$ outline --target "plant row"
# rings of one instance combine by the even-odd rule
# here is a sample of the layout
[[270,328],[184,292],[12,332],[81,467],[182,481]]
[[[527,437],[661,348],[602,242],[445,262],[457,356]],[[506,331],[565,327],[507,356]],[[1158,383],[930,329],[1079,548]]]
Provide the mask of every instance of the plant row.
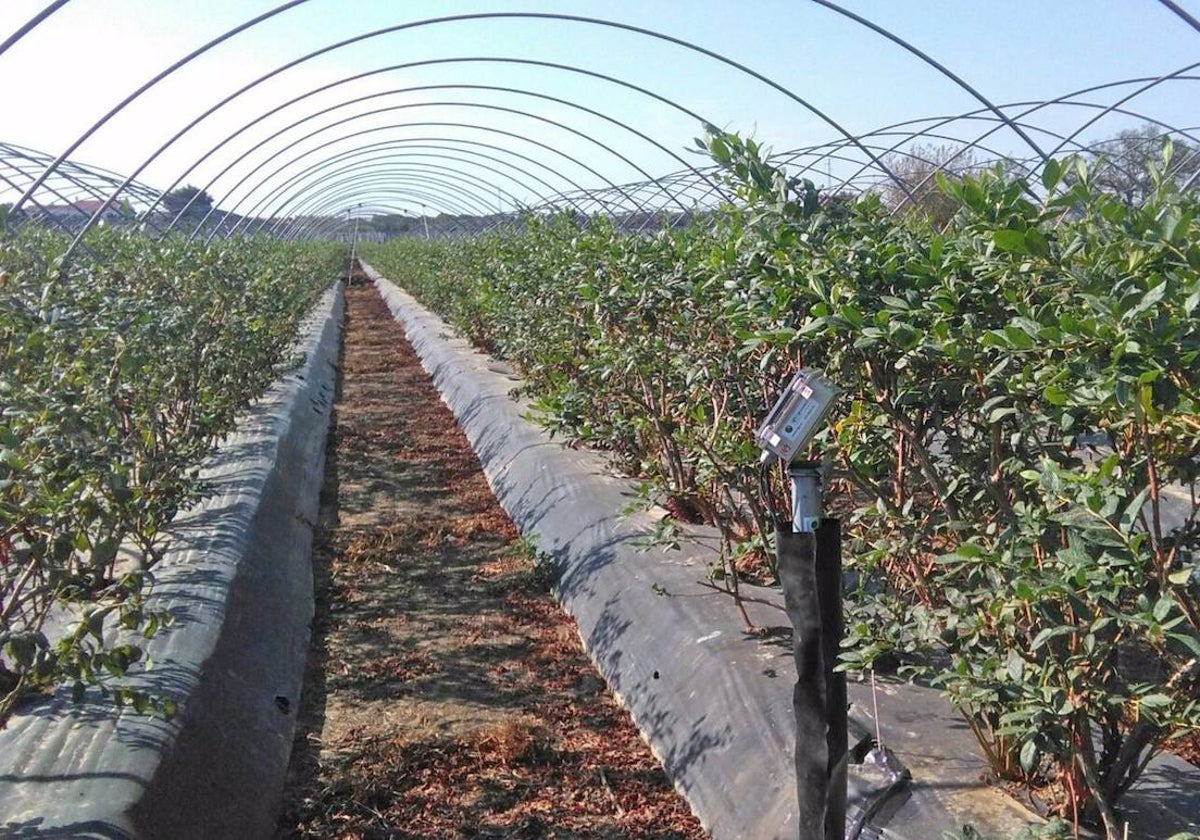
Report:
[[[176,512],[198,501],[206,490],[198,475],[201,462],[233,425],[236,414],[261,394],[287,364],[298,324],[321,290],[335,280],[343,252],[335,246],[286,246],[262,242],[227,242],[208,247],[101,230],[89,237],[80,257],[63,264],[66,240],[31,229],[15,239],[0,240],[0,726],[24,696],[66,681],[80,697],[87,686],[121,674],[143,654],[138,644],[111,644],[112,632],[120,627],[151,636],[166,617],[147,613],[144,600],[164,545],[163,530]],[[116,698],[142,704],[147,698],[116,690]]]
[[732,551],[713,577],[736,580],[739,559],[768,549],[784,477],[762,471],[751,433],[794,370],[820,367],[843,393],[812,454],[831,465],[830,498],[844,520],[847,565],[857,590],[849,594],[845,667],[862,669],[896,663],[941,686],[968,721],[998,776],[1034,787],[1055,787],[1062,817],[1102,825],[1110,837],[1119,836],[1119,799],[1167,739],[1200,729],[1200,601],[1196,483],[1200,462],[1200,201],[1164,175],[1169,159],[1147,173],[1148,196],[1136,206],[1102,189],[1082,161],[1051,161],[1033,185],[996,169],[975,177],[941,178],[934,202],[897,212],[876,195],[828,195],[768,164],[755,142],[715,132],[702,142],[737,192],[738,202],[699,214],[694,225],[647,234],[623,234],[612,221],[529,217],[509,233],[448,244],[409,239],[363,248],[365,258],[438,311],[478,345],[515,362],[550,429],[609,452],[622,467],[646,478],[670,510],[720,525]]

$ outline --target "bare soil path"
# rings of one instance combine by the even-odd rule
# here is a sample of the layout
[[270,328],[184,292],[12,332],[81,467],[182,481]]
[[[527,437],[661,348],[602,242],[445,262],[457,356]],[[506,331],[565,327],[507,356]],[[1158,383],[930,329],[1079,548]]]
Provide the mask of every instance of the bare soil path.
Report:
[[577,631],[548,593],[547,580],[492,495],[471,450],[373,286],[348,288],[342,379],[329,445],[322,515],[314,551],[317,597],[314,636],[278,838],[637,838],[671,840],[705,836],[580,648]]

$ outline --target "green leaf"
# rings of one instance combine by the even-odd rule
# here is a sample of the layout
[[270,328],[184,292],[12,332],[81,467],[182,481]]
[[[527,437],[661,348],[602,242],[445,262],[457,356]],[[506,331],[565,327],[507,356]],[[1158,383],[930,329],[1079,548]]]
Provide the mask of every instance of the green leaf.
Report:
[[1192,655],[1200,656],[1200,640],[1193,635],[1184,633],[1169,633],[1165,636],[1170,640],[1183,646],[1189,650]]
[[1021,231],[1008,229],[994,231],[993,240],[996,247],[1003,251],[1012,253],[1023,254],[1028,252],[1025,233]]
[[1004,335],[1010,345],[1014,348],[1020,350],[1027,350],[1033,347],[1034,342],[1032,337],[1024,330],[1017,326],[1011,324],[1004,327]]
[[1025,234],[1025,244],[1028,252],[1036,256],[1044,257],[1049,256],[1050,251],[1048,240],[1042,232],[1035,228],[1029,228]]
[[1031,644],[1031,650],[1035,651],[1042,647],[1051,640],[1058,637],[1066,635],[1070,635],[1076,632],[1076,628],[1068,625],[1058,625],[1060,626],[1049,627],[1044,629],[1037,634]]
[[1025,663],[1021,656],[1015,651],[1010,651],[1006,663],[1006,670],[1010,679],[1016,682],[1020,682],[1023,678],[1025,671]]
[[1058,385],[1052,384],[1047,386],[1043,392],[1047,402],[1057,407],[1062,406],[1067,404],[1070,398],[1069,393]]
[[840,317],[855,327],[861,328],[864,324],[864,320],[862,314],[855,308],[849,305],[846,305],[839,308],[838,313]]
[[1130,531],[1133,527],[1136,520],[1150,493],[1150,487],[1148,486],[1140,491],[1129,503],[1121,514],[1120,521],[1122,530],[1126,532]]
[[1176,606],[1173,598],[1164,595],[1155,603],[1152,614],[1155,620],[1159,622],[1163,622]]
[[1062,173],[1062,166],[1060,162],[1054,159],[1050,159],[1046,163],[1043,168],[1041,175],[1041,180],[1044,187],[1048,193],[1053,193],[1061,179]]
[[1153,709],[1167,707],[1172,704],[1171,698],[1160,693],[1150,694],[1138,697],[1137,700],[1140,707]]
[[1181,586],[1187,584],[1193,574],[1193,570],[1189,568],[1185,568],[1168,574],[1168,579],[1172,584]]
[[1023,743],[1019,756],[1019,761],[1022,768],[1028,773],[1032,773],[1037,764],[1039,753],[1037,745],[1035,741],[1031,739]]

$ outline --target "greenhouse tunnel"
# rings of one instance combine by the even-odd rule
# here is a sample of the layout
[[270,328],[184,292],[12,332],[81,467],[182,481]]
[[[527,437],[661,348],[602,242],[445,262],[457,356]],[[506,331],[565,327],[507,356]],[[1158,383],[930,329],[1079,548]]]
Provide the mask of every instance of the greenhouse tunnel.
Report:
[[[773,823],[795,830],[795,798],[793,751],[792,697],[747,648],[722,648],[742,672],[691,649],[709,637],[672,612],[647,615],[664,591],[697,585],[695,560],[728,536],[715,514],[683,535],[685,559],[652,585],[630,567],[618,518],[569,507],[570,522],[545,524],[527,498],[561,493],[543,474],[578,466],[546,455],[510,399],[509,359],[484,362],[446,337],[452,330],[423,309],[421,294],[364,257],[359,246],[403,238],[450,246],[535,230],[552,239],[559,221],[581,232],[606,229],[649,243],[676,231],[724,229],[733,238],[715,265],[774,223],[775,242],[728,270],[729,311],[768,295],[757,285],[737,286],[752,270],[806,285],[783,254],[805,249],[855,206],[881,208],[858,232],[865,243],[894,220],[885,269],[895,275],[926,270],[957,233],[939,200],[1003,220],[979,250],[987,260],[1023,254],[1031,265],[1060,243],[1021,222],[1020,213],[1072,223],[1087,216],[1090,184],[1114,199],[1106,218],[1200,190],[1200,10],[1194,0],[1137,0],[1098,11],[1083,0],[1048,7],[972,8],[947,0],[882,5],[859,0],[758,0],[750,4],[512,3],[488,0],[221,2],[210,7],[188,0],[169,13],[150,0],[15,0],[0,11],[0,69],[5,71],[6,126],[0,130],[0,243],[17,255],[22,241],[53,242],[54,253],[19,259],[68,275],[74,262],[117,252],[94,234],[123,230],[223,259],[222,242],[343,243],[342,280],[372,280],[477,451],[498,498],[521,531],[554,547],[569,575],[594,563],[596,579],[557,591],[598,667],[711,837],[766,837]],[[953,773],[966,772],[943,755],[910,765],[851,774],[848,824],[857,835],[901,838],[962,829]],[[954,728],[973,746],[971,733],[942,698],[888,685],[895,717],[883,726],[873,669],[851,688],[850,752],[861,769],[868,745],[904,741],[904,725],[934,742]],[[1172,460],[1172,481],[1151,480],[1154,545],[1179,541],[1162,591],[1191,592],[1200,576],[1183,574],[1200,527],[1193,454]],[[1172,782],[1157,763],[1154,786],[1130,811],[1147,837],[1199,829],[1195,766]],[[892,295],[864,318],[847,294],[841,307],[821,305],[821,319],[876,333],[932,302]],[[898,478],[877,481],[879,516],[892,515],[887,497],[956,452],[944,437],[907,455],[900,431]],[[708,681],[669,698],[649,662],[658,643]],[[605,265],[580,276],[578,306],[603,321],[603,283],[619,287],[629,266]],[[1167,382],[1193,400],[1190,375],[1161,360],[1163,371],[1138,380],[1142,422]],[[310,401],[323,424],[335,389],[308,367],[283,400]],[[176,806],[178,790],[144,786],[164,800],[131,806],[143,823],[118,824],[115,836],[136,836]],[[1050,335],[1017,320],[992,326],[991,347],[1019,353]],[[336,366],[336,330],[306,322],[308,364]],[[1194,220],[1161,211],[1162,241],[1195,270],[1195,244],[1171,239]],[[774,579],[746,619],[766,626],[783,614],[783,596]],[[1097,428],[1074,439],[1088,468],[1111,454]],[[0,556],[16,556],[16,514],[0,506]],[[647,292],[627,317],[653,331],[662,300]],[[592,586],[647,590],[615,613]],[[645,621],[624,662],[606,633]],[[743,329],[737,354],[751,358],[790,326],[762,337]],[[311,299],[324,318],[342,318],[341,289]],[[713,722],[760,711],[767,722],[751,733]],[[31,807],[0,796],[0,834]],[[763,356],[755,388],[779,391],[774,357]],[[1185,500],[1175,526],[1158,521],[1159,496]],[[600,504],[627,505],[603,483],[578,478]],[[1008,403],[989,403],[998,454]],[[250,809],[275,808],[277,792],[246,791]],[[1152,599],[1142,612],[1157,623],[1177,608]],[[263,477],[264,485],[312,482],[312,465],[299,477]],[[156,745],[149,776],[173,733],[145,736]],[[873,371],[885,402],[894,366]],[[15,599],[17,577],[5,571],[0,593]],[[1009,805],[996,805],[995,826],[1011,827]],[[732,517],[749,515],[725,482]],[[758,522],[758,549],[769,554],[770,529]],[[910,219],[940,227],[906,238]],[[1079,397],[1052,391],[1039,381],[1045,403]],[[917,258],[896,256],[918,239],[927,245]],[[847,245],[846,264],[876,259]],[[253,750],[278,764],[278,743]],[[715,635],[742,633],[735,615]],[[764,471],[765,497],[783,481]],[[0,785],[23,779],[0,764]],[[15,318],[37,309],[13,297]],[[1131,276],[1149,245],[1128,256]],[[873,552],[858,539],[845,554]],[[1038,766],[1033,746],[1016,753]],[[1007,768],[1025,783],[1037,773]],[[942,270],[970,272],[947,258]],[[273,786],[285,768],[262,774]],[[697,372],[688,387],[709,386]]]

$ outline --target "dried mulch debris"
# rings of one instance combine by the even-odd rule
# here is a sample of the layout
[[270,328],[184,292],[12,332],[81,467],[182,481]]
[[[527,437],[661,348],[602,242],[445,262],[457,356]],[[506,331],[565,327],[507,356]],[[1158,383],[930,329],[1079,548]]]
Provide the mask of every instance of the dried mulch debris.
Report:
[[549,594],[545,567],[536,562],[489,490],[473,453],[373,286],[350,286],[341,383],[329,445],[323,511],[316,541],[317,619],[285,803],[277,834],[281,838],[704,838],[705,834],[581,649],[576,628]]

